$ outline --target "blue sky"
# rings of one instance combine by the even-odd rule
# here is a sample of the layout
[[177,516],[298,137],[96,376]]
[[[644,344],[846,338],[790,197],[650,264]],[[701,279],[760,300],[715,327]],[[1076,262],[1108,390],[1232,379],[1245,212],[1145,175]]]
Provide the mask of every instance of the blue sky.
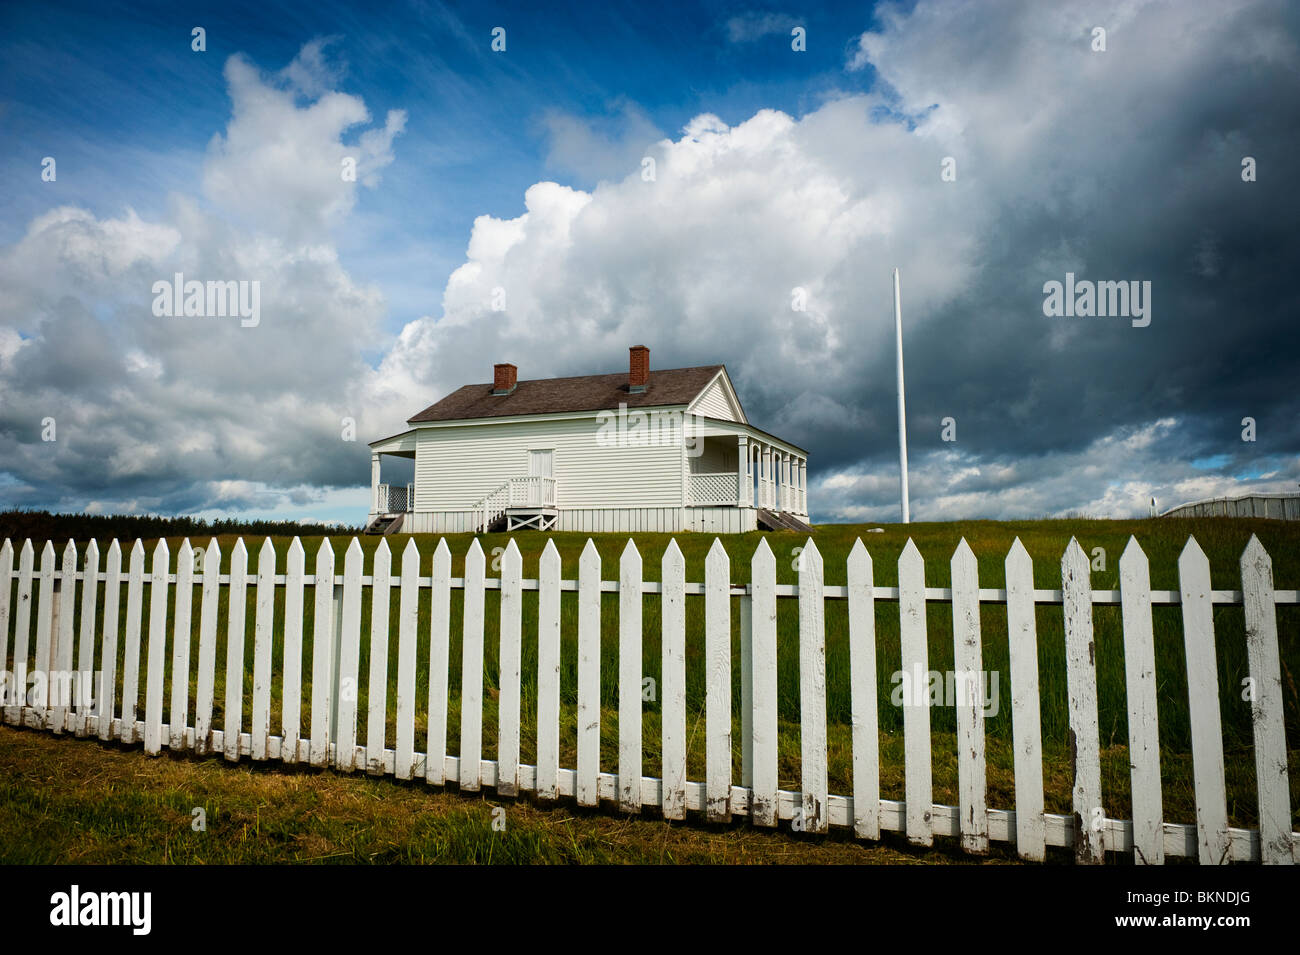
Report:
[[[631,343],[651,347],[651,368],[726,363],[752,422],[810,450],[810,506],[816,520],[891,521],[898,511],[890,270],[903,272],[913,516],[916,520],[1085,513],[1116,517],[1226,493],[1293,491],[1300,480],[1300,362],[1293,347],[1300,196],[1291,185],[1291,158],[1300,147],[1300,8],[1279,0],[1105,0],[1044,4],[1035,0],[919,0],[900,4],[462,4],[5,4],[0,10],[0,507],[363,520],[367,504],[370,440],[402,430],[407,417],[464,383],[488,380],[492,362],[515,361],[523,379],[621,370]],[[150,288],[178,273],[260,281],[264,318],[257,327],[157,318]],[[1152,320],[1053,317],[1044,310],[1045,283],[1079,279],[1152,283]],[[342,158],[360,157],[360,181],[340,180]],[[504,313],[486,305],[494,288],[510,290]],[[657,180],[640,177],[643,156],[658,162]],[[806,30],[806,51],[791,49],[792,27]],[[44,157],[58,161],[55,181],[41,179]],[[206,50],[191,50],[193,27],[204,27]],[[492,51],[493,28],[505,28],[506,51]]]
[[[271,71],[290,63],[307,40],[322,38],[342,86],[365,101],[375,115],[401,108],[409,115],[398,158],[384,171],[384,189],[365,196],[356,213],[363,224],[335,237],[355,276],[383,284],[390,306],[387,326],[394,331],[433,308],[449,273],[461,263],[473,219],[482,214],[511,218],[523,212],[523,191],[541,178],[590,189],[600,174],[556,156],[546,119],[558,115],[576,118],[616,146],[629,131],[629,114],[663,134],[677,133],[694,115],[712,113],[733,124],[766,107],[799,115],[837,93],[869,89],[873,72],[844,69],[850,46],[872,22],[871,4],[815,6],[799,17],[759,4],[557,4],[553,5],[400,3],[366,8],[346,3],[234,4],[9,4],[2,15],[0,86],[6,90],[4,121],[17,148],[4,151],[0,173],[16,182],[45,155],[58,155],[61,175],[55,188],[1,194],[0,242],[16,242],[29,220],[56,202],[75,203],[103,216],[131,207],[145,217],[163,213],[169,189],[184,189],[199,177],[208,140],[229,117],[230,105],[221,67],[236,52]],[[789,22],[799,22],[811,36],[803,53],[792,52]],[[506,53],[491,51],[492,29],[506,28]],[[193,27],[206,29],[206,52],[190,50]]]

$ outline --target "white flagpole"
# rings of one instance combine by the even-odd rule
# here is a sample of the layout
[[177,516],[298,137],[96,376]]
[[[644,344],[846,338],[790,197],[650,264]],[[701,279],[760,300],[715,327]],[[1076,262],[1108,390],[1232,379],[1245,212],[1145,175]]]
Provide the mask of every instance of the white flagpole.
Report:
[[902,520],[904,524],[910,523],[910,517],[905,410],[901,309],[899,271],[895,267],[893,274],[894,308],[896,339],[896,367],[901,497]]

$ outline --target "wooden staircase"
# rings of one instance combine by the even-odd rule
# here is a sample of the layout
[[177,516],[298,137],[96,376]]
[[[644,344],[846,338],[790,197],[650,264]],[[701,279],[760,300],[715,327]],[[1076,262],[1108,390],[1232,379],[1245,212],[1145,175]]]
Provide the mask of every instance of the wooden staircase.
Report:
[[401,528],[405,514],[400,514],[395,517],[388,517],[382,516],[378,517],[368,525],[364,532],[368,535],[387,535],[395,533]]
[[787,513],[781,512],[775,512],[765,508],[756,508],[756,516],[759,529],[771,531],[780,530],[788,530],[810,535],[814,532],[814,527]]

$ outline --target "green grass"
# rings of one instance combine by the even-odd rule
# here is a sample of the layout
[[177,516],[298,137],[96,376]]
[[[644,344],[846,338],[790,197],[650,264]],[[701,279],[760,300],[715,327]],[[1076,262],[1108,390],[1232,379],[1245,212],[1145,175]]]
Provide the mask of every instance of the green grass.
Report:
[[[564,803],[550,807],[369,777],[181,756],[146,757],[140,749],[0,726],[0,864],[146,864],[383,863],[562,864],[584,863],[937,864],[1005,863],[1014,859],[1008,850],[996,847],[985,860],[963,855],[950,840],[927,850],[909,846],[891,834],[879,843],[856,843],[846,831],[818,837],[757,829],[739,822],[728,825],[683,824],[585,811]],[[206,831],[193,829],[195,807],[206,811]],[[1069,854],[1055,850],[1048,860],[1065,861]]]
[[[1004,587],[1003,561],[1012,541],[1018,536],[1034,558],[1036,587],[1060,588],[1059,558],[1072,535],[1089,551],[1105,549],[1105,569],[1092,573],[1094,589],[1117,589],[1119,557],[1131,533],[1137,536],[1150,560],[1153,588],[1177,589],[1177,556],[1192,533],[1210,558],[1213,588],[1240,589],[1238,559],[1251,533],[1257,534],[1273,559],[1278,589],[1300,588],[1300,526],[1277,521],[1206,518],[1139,521],[1087,520],[884,525],[884,533],[865,534],[865,526],[824,525],[815,534],[829,584],[845,584],[845,558],[859,535],[873,557],[876,585],[897,585],[896,561],[909,535],[926,559],[926,584],[935,588],[949,585],[949,559],[962,536],[978,556],[981,587]],[[1154,608],[1155,643],[1165,820],[1194,821],[1187,696],[1180,608]],[[1214,610],[1231,823],[1247,827],[1257,822],[1249,703],[1241,699],[1241,681],[1247,674],[1242,609],[1220,605]],[[1126,701],[1120,609],[1100,606],[1094,612],[1105,809],[1114,818],[1129,815]],[[1062,618],[1060,605],[1038,607],[1039,661],[1047,810],[1069,812],[1071,787]],[[999,712],[985,722],[989,753],[989,805],[1012,809],[1010,693],[1005,607],[982,607],[983,666],[999,673]],[[829,765],[831,792],[851,792],[846,602],[833,599],[826,611]],[[890,704],[891,676],[900,666],[897,602],[878,601],[876,609],[882,796],[902,799],[901,709]],[[779,769],[782,788],[799,789],[799,708],[797,600],[781,599],[778,611]],[[687,599],[688,773],[691,780],[704,778],[702,597]],[[1300,713],[1294,676],[1300,666],[1300,607],[1285,606],[1278,611],[1293,806],[1300,808]],[[604,579],[615,579],[627,535],[547,534],[515,534],[527,577],[536,577],[538,556],[548,540],[560,550],[564,578],[576,578],[578,555],[590,535],[601,554]],[[617,594],[605,594],[602,604],[602,768],[611,769],[617,762]],[[561,607],[561,744],[563,765],[573,767],[576,748],[576,595],[565,592]],[[750,557],[762,536],[776,554],[779,582],[796,583],[795,550],[806,541],[793,533],[725,536],[733,584],[748,582]],[[522,761],[536,758],[536,592],[524,592]],[[931,711],[936,801],[956,804],[955,711],[941,706]],[[702,581],[711,535],[635,535],[646,579],[657,580],[663,550],[674,536],[685,555],[688,580]],[[487,592],[484,668],[484,755],[495,756],[498,644],[497,591]],[[452,591],[448,750],[458,753],[461,622],[460,591]],[[953,668],[951,617],[947,604],[930,603],[927,613],[930,668],[941,672]],[[421,592],[417,682],[416,748],[424,747],[430,593]],[[660,671],[659,600],[648,595],[644,603],[642,673],[658,682]],[[370,593],[364,589],[358,711],[358,740],[366,737]],[[305,601],[302,733],[310,727],[313,599],[310,587]],[[394,744],[398,601],[394,592],[390,610],[387,744]],[[659,775],[659,701],[643,705],[645,774]],[[218,629],[214,727],[223,726],[226,610],[223,598]],[[255,589],[250,585],[246,617],[244,707],[251,705]],[[736,742],[740,739],[739,614],[733,603],[733,698]],[[454,577],[461,574],[470,535],[449,535]],[[437,537],[417,535],[422,574],[428,576]],[[274,671],[282,667],[282,587],[278,593]],[[505,534],[480,536],[490,564],[509,539]],[[388,537],[396,576],[408,537]],[[279,679],[271,700],[273,733],[281,726]],[[322,538],[303,538],[309,573]],[[198,593],[196,588],[190,664],[197,662]],[[262,539],[246,539],[252,580]],[[332,539],[340,574],[349,536]],[[365,536],[366,570],[381,539]],[[280,573],[290,538],[276,538]],[[223,571],[235,538],[222,537]],[[149,595],[146,588],[142,617],[147,627]],[[168,539],[173,556],[181,541]]]

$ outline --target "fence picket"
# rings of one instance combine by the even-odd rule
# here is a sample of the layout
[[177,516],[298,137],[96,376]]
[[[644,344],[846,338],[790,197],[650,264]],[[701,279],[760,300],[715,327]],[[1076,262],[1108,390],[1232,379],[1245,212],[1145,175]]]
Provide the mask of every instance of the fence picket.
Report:
[[1119,568],[1126,682],[1134,853],[1136,864],[1160,865],[1165,861],[1155,663],[1148,559],[1132,535],[1121,557]]
[[665,819],[684,819],[686,811],[686,749],[685,604],[685,559],[675,540],[670,540],[661,561],[661,607],[662,707],[661,718],[663,791],[662,809]]
[[1012,711],[1013,761],[1016,806],[1015,815],[1017,852],[1023,858],[1033,861],[1045,860],[1046,830],[1043,812],[1044,796],[1042,767],[1041,710],[1039,691],[1035,595],[1032,560],[1018,536],[1014,541],[1005,560],[1007,592],[1007,610]]
[[730,822],[731,771],[733,751],[732,742],[730,568],[728,555],[716,536],[705,561],[705,635],[706,715],[706,818],[711,822]]
[[[99,553],[97,542],[92,538],[88,543],[83,560],[82,599],[76,680],[77,696],[75,730],[77,737],[85,737],[90,731],[90,719],[103,688],[94,686],[94,662],[95,634],[98,588]],[[0,550],[0,576],[3,580],[3,588],[0,592],[0,601],[7,600],[11,581],[8,573],[4,566],[3,552]],[[8,633],[4,621],[0,619],[0,640]],[[4,616],[4,608],[0,608],[0,618]],[[0,668],[5,664],[0,655]]]
[[805,832],[826,833],[829,824],[828,797],[824,574],[822,556],[810,537],[798,557],[800,649],[799,653],[802,822]]
[[35,682],[32,693],[33,704],[24,713],[24,724],[39,728],[46,727],[49,717],[50,667],[53,649],[54,607],[57,598],[54,591],[55,553],[52,542],[46,541],[42,550],[38,592],[36,628],[35,662],[32,678]]
[[642,644],[642,561],[634,542],[630,538],[620,558],[619,589],[619,685],[618,728],[619,732],[618,797],[620,808],[626,812],[639,812],[641,804],[642,726],[641,682]]
[[159,539],[154,551],[150,584],[150,602],[145,699],[144,746],[146,754],[155,755],[160,754],[162,741],[162,719],[167,651],[167,626],[170,554],[165,539]]
[[1061,561],[1068,708],[1074,779],[1072,804],[1074,813],[1075,857],[1078,863],[1103,863],[1106,844],[1105,816],[1102,802],[1094,632],[1092,614],[1091,562],[1075,538],[1071,538]]
[[963,848],[972,854],[986,854],[989,847],[988,815],[986,800],[986,778],[984,716],[986,701],[983,694],[986,686],[982,661],[981,627],[977,560],[963,536],[951,560],[952,608],[955,670],[959,793],[959,823]]
[[330,539],[324,538],[317,552],[314,573],[314,604],[312,646],[312,689],[309,761],[313,767],[325,767],[330,763],[331,720],[337,701],[335,693],[335,667],[338,662],[334,654],[335,616],[335,555]]
[[465,558],[461,702],[461,734],[459,768],[460,789],[464,791],[479,791],[481,784],[481,736],[483,668],[484,588],[484,556],[479,540],[475,537]]
[[14,619],[13,681],[17,691],[17,702],[6,708],[6,721],[19,725],[24,722],[27,699],[29,644],[31,639],[31,615],[34,578],[34,552],[31,540],[26,539],[19,555],[19,574]]
[[776,571],[775,558],[766,540],[761,538],[751,560],[751,597],[752,657],[755,710],[753,721],[753,789],[751,807],[751,817],[755,825],[772,827],[778,824],[779,810],[778,787],[777,628]]
[[576,798],[579,806],[594,807],[599,803],[598,786],[600,756],[601,695],[600,691],[601,641],[601,557],[592,539],[588,538],[579,560],[578,593],[578,694],[576,776]]
[[[111,739],[116,697],[116,665],[118,640],[121,575],[121,549],[118,541],[113,539],[106,554],[105,587],[101,649],[101,698],[97,701],[98,723],[98,735],[101,740]],[[30,540],[26,548],[28,575],[30,579]]]
[[[13,588],[13,547],[10,539],[6,538],[0,548],[0,668],[12,679],[14,671],[10,663],[10,639],[11,595]],[[4,699],[0,703],[7,710],[10,700],[20,685],[16,684],[5,689]]]
[[520,716],[522,629],[522,557],[513,537],[508,543],[501,560],[498,701],[497,794],[505,796],[517,795],[520,758]]
[[411,780],[414,765],[416,650],[418,623],[420,554],[413,537],[409,537],[403,553],[400,574],[398,645],[398,662],[396,696],[396,732],[394,772],[397,779]]
[[302,669],[302,638],[304,619],[304,587],[305,555],[300,539],[295,535],[287,552],[284,605],[281,711],[281,759],[289,764],[298,763],[301,723]]
[[223,747],[225,759],[237,762],[241,752],[241,744],[245,647],[245,632],[247,573],[247,552],[243,539],[239,538],[232,550],[229,576],[227,646]]
[[[738,599],[741,701],[741,728],[740,732],[741,764],[740,785],[752,795],[753,783],[753,714],[754,710],[752,600],[748,587]],[[738,807],[739,811],[749,809],[752,813],[752,798],[747,806]]]
[[136,721],[139,693],[141,634],[145,551],[142,540],[137,538],[130,554],[128,573],[126,618],[124,640],[123,677],[123,695],[119,738],[126,743],[133,743],[137,740]]
[[267,759],[271,720],[270,697],[272,678],[272,653],[274,634],[275,583],[277,558],[273,543],[268,535],[258,555],[255,607],[254,652],[251,721],[251,758],[257,762]]
[[189,692],[194,559],[192,545],[186,537],[177,551],[176,587],[174,600],[170,706],[168,747],[176,752],[187,748],[186,732],[188,723],[188,696]]
[[372,559],[371,622],[369,649],[369,671],[366,749],[366,773],[381,776],[385,770],[386,719],[387,709],[389,637],[391,588],[391,552],[385,537],[381,539]]
[[445,764],[448,702],[450,598],[450,581],[451,559],[449,548],[444,537],[439,542],[434,554],[432,567],[430,613],[429,686],[427,721],[426,762],[426,782],[442,786],[445,782]]
[[202,582],[198,672],[195,699],[195,752],[205,754],[212,750],[212,723],[214,703],[214,688],[216,661],[216,639],[219,610],[221,549],[215,537],[211,539],[202,559]]
[[1197,828],[1198,857],[1201,864],[1223,864],[1229,861],[1230,842],[1227,831],[1226,789],[1217,668],[1213,627],[1209,562],[1195,540],[1189,537],[1178,562],[1187,670]]
[[34,579],[34,552],[31,540],[27,538],[21,550],[19,560],[19,575],[17,593],[17,606],[15,611],[14,682],[18,690],[18,703],[7,709],[6,718],[12,723],[24,723],[27,699],[29,645],[31,638],[31,616]]
[[553,540],[548,540],[539,562],[538,641],[537,792],[540,799],[553,800],[559,798],[559,726],[560,704],[560,610],[561,558]]
[[933,841],[931,821],[932,805],[932,778],[928,681],[928,662],[924,573],[924,560],[910,536],[898,561],[901,660],[904,692],[905,807],[905,829],[908,840],[914,844],[931,845]]
[[1280,661],[1271,558],[1253,533],[1240,559],[1248,664],[1253,692],[1251,702],[1258,799],[1261,857],[1264,864],[1292,864],[1296,861],[1292,830]]
[[358,539],[354,536],[345,553],[342,602],[339,612],[338,641],[336,652],[338,656],[337,681],[335,688],[337,719],[334,734],[335,744],[335,768],[349,772],[356,768],[356,756],[359,660],[361,621],[362,576],[364,556]]
[[74,688],[73,681],[76,593],[76,575],[78,563],[78,553],[74,542],[69,539],[63,554],[56,610],[58,621],[54,634],[55,642],[52,649],[51,663],[52,671],[51,677],[50,726],[56,734],[61,734],[69,725],[71,694]]
[[70,539],[64,549],[60,567],[60,579],[57,583],[54,609],[55,619],[52,628],[50,691],[47,714],[49,728],[59,735],[67,728],[69,712],[69,696],[72,689],[76,584],[75,578],[78,562],[77,550],[74,542]]
[[[853,777],[853,826],[858,838],[880,839],[880,797],[876,641],[872,559],[859,537],[852,547],[847,564]],[[773,664],[771,693],[775,697],[775,668]]]

